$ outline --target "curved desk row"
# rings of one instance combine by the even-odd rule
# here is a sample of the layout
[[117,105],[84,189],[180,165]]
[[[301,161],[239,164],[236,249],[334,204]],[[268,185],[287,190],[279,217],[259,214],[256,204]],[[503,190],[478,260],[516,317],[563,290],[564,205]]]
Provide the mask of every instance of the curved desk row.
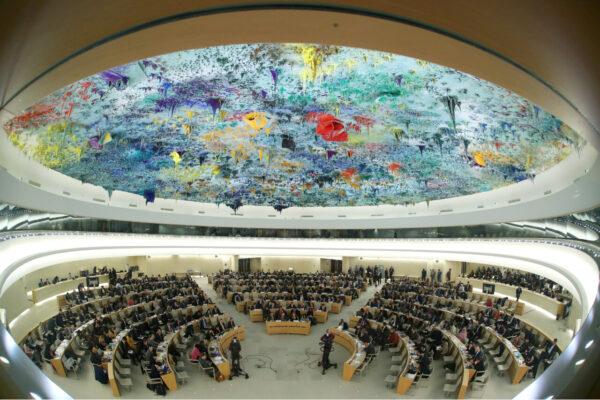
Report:
[[76,339],[84,334],[88,329],[92,327],[94,323],[94,319],[88,321],[74,330],[72,334],[71,339],[66,339],[62,341],[60,345],[56,348],[55,353],[55,357],[51,359],[51,364],[53,368],[54,373],[60,376],[66,377],[67,375],[66,369],[63,360],[63,356],[67,348],[71,347]]
[[[66,377],[67,375],[63,360],[64,353],[67,348],[73,346],[75,341],[78,337],[82,336],[83,332],[92,327],[94,323],[94,318],[74,330],[70,339],[64,339],[55,351],[55,356],[51,361],[54,371],[57,375]],[[150,311],[150,304],[158,304],[159,300],[154,300],[150,302],[135,304],[122,309],[105,314],[100,316],[102,319],[109,318],[115,323],[118,318],[127,318],[130,314],[139,309],[145,311]],[[207,304],[199,306],[189,306],[185,309],[180,309],[172,310],[173,315],[176,316],[178,311],[191,309],[195,307],[214,307],[214,304]],[[182,299],[187,297],[190,295],[176,297],[175,299]],[[141,321],[132,325],[133,326],[144,322],[146,321]],[[167,289],[160,289],[157,291],[163,291]]]
[[[489,297],[494,305],[497,299],[503,299],[503,297],[481,293],[467,292],[467,301],[474,304],[485,305]],[[504,307],[499,308],[506,312],[513,312],[517,315],[523,315],[525,309],[525,305],[523,302],[509,299]]]
[[[441,330],[449,345],[449,353],[453,358],[458,376],[457,385],[455,391],[456,398],[460,399],[464,398],[466,392],[471,378],[475,372],[470,366],[466,346],[453,334],[445,330]],[[410,377],[405,377],[405,380],[398,379],[396,391],[400,394],[406,393],[412,382]],[[428,321],[424,320],[415,316],[410,316],[401,312],[387,309],[391,312],[418,320],[428,325],[432,324]],[[354,315],[350,320],[350,326],[355,327],[359,322],[362,317]],[[370,319],[369,323],[371,327],[376,328],[383,323]],[[365,307],[372,311],[378,308],[370,307]]]
[[239,341],[245,340],[245,329],[243,326],[239,326],[225,332],[215,339],[212,340],[210,344],[210,356],[212,361],[226,380],[231,376],[231,364],[226,355],[233,337],[237,337]]
[[335,334],[334,342],[345,348],[351,355],[349,359],[345,361],[342,373],[342,376],[345,381],[350,381],[357,369],[366,359],[366,353],[363,342],[353,335],[346,331],[335,329],[331,329],[329,330]]
[[116,366],[115,368],[116,353],[124,351],[124,347],[125,339],[129,333],[130,329],[124,329],[115,337],[109,346],[110,350],[106,350],[103,355],[103,359],[107,362],[106,366],[109,383],[113,396],[118,397],[120,396],[120,390],[118,380],[116,376]]
[[[98,312],[102,311],[101,306],[109,304],[122,297],[123,297],[127,300],[135,294],[139,295],[158,294],[166,292],[168,288],[162,288],[160,289],[150,290],[148,289],[141,292],[127,294],[123,296],[117,296],[105,297],[88,301],[88,302],[71,306],[68,306],[67,310],[74,312],[78,312],[82,307],[93,306]],[[37,330],[38,337],[42,338],[42,333],[41,331],[42,327],[48,320],[38,323],[38,326],[31,332],[29,334]],[[119,310],[119,312],[131,309],[142,304],[150,304],[158,300],[154,300],[147,303],[141,303],[135,304],[124,309]],[[114,322],[117,315],[110,313],[106,316],[111,316]],[[192,292],[194,288],[188,288],[183,290],[188,293]],[[151,311],[147,309],[146,311]]]
[[396,393],[401,395],[406,394],[414,381],[416,374],[409,373],[411,365],[416,365],[417,361],[416,353],[414,343],[406,335],[402,334],[400,337],[399,346],[400,347],[399,356],[405,356],[406,361],[398,376],[396,387]]
[[[529,290],[524,287],[520,299],[521,300],[526,301],[542,308],[560,318],[564,314],[565,303],[553,298],[547,296],[541,293]],[[468,282],[475,288],[482,290],[484,282],[495,285],[497,291],[507,296],[516,297],[516,292],[517,286],[510,285],[498,282],[484,280],[472,278],[458,277],[457,280],[464,283]]]
[[306,335],[310,334],[311,329],[311,325],[309,321],[268,321],[265,323],[266,327],[266,331],[268,335],[277,334],[299,334]]
[[[270,300],[285,307],[289,305],[303,305],[308,302],[316,309],[320,308],[320,306],[324,304],[328,311],[334,313],[340,313],[344,304],[351,305],[351,296],[346,296],[350,298],[350,303],[346,300],[343,302],[325,302],[314,300],[307,300],[303,301],[297,300]],[[239,312],[244,312],[248,306],[252,307],[258,300],[258,298],[248,298],[235,303],[236,310]],[[229,303],[233,303],[233,293],[229,292],[227,296]],[[271,299],[264,299],[269,300]]]
[[[55,284],[52,284],[41,287],[34,288],[31,290],[32,300],[35,304],[53,296],[55,296],[65,292],[76,290],[79,284],[86,284],[86,277],[79,277],[77,278],[60,281]],[[99,278],[99,284],[109,283],[108,274],[107,274],[93,276]],[[125,276],[126,272],[119,272],[117,275],[121,277]]]
[[[399,394],[404,394],[407,392],[414,381],[415,374],[409,374],[408,372],[412,363],[414,366],[417,362],[416,353],[414,349],[414,345],[410,339],[405,335],[401,333],[399,344],[399,355],[401,356],[405,355],[405,360],[403,368],[399,373],[396,383],[396,392]],[[349,327],[354,328],[358,325],[361,317],[354,315],[350,317]],[[371,327],[376,329],[385,324],[371,319],[368,322]]]
[[[462,307],[466,313],[470,313],[482,311],[482,312],[488,309],[486,306],[478,303],[466,301],[458,299],[448,299],[441,297],[433,296],[429,297],[434,300],[432,304],[435,305],[437,302],[442,301],[447,302],[451,301],[453,305],[456,304]],[[516,319],[520,322],[522,326],[529,330],[536,335],[539,341],[552,341],[553,339],[550,335],[533,325],[519,317],[515,316]],[[557,347],[562,351],[561,345]],[[507,314],[503,312],[505,315]]]
[[[250,320],[253,322],[260,322],[264,321],[264,310],[260,309],[250,309],[249,312]],[[317,323],[326,323],[328,316],[328,311],[314,310],[313,315]],[[306,316],[306,309],[299,309],[301,316]],[[271,310],[271,315],[272,317],[275,310]]]
[[525,360],[517,348],[513,345],[511,341],[499,335],[495,330],[490,327],[486,327],[486,337],[492,336],[496,342],[502,343],[508,352],[512,360],[508,373],[512,384],[519,384],[530,368],[525,364]]
[[448,331],[442,330],[443,335],[447,340],[450,347],[450,355],[454,357],[454,361],[456,368],[456,372],[458,375],[458,380],[455,382],[456,386],[455,391],[457,399],[464,399],[470,380],[475,373],[475,370],[471,366],[468,354],[466,347],[455,335]]
[[[528,369],[522,356],[511,351],[510,353],[513,358],[510,371],[511,382],[515,383],[519,383],[527,371]],[[450,320],[454,318],[472,318],[468,315],[458,314],[450,310],[427,305],[422,305],[415,303],[416,306],[429,309],[442,311],[445,320]],[[511,345],[506,347],[509,349],[514,347],[509,340],[501,336],[491,327],[486,327],[486,329],[494,331],[496,336]],[[459,300],[452,300],[460,303],[462,302]],[[391,300],[385,300],[389,304]],[[520,320],[522,324],[525,321]],[[418,318],[413,316],[413,318],[418,319]]]
[[[107,370],[109,382],[114,397],[120,396],[119,381],[116,376],[117,372],[115,366],[116,352],[126,352],[125,343],[126,341],[130,347],[135,348],[137,344],[133,338],[129,335],[131,329],[157,318],[155,314],[142,321],[136,322],[128,328],[121,331],[113,340],[109,346],[112,351],[105,351],[103,357],[107,364]],[[191,324],[195,324],[195,328],[198,328],[198,319],[185,324],[174,333],[169,333],[161,344],[157,350],[157,357],[163,360],[166,360],[169,367],[169,372],[161,375],[161,377],[166,386],[171,390],[177,390],[177,382],[174,373],[174,367],[168,356],[168,350],[171,345],[180,338],[181,333],[184,332],[186,327]],[[190,306],[183,308],[171,310],[172,316],[177,317],[190,316],[200,310],[204,312],[216,305],[212,304],[204,304],[206,305]]]

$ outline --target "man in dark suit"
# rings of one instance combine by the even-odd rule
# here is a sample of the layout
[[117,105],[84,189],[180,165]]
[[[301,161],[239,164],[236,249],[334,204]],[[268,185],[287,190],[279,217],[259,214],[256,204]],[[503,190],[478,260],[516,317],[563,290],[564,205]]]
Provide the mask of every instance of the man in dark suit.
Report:
[[231,380],[234,376],[245,375],[246,379],[250,378],[241,368],[240,364],[241,350],[241,345],[236,337],[234,336],[230,345],[229,349],[231,353],[232,363],[232,373],[229,378]]
[[516,290],[516,301],[518,302],[522,293],[522,289],[519,285]]
[[328,331],[320,339],[323,346],[323,354],[321,362],[319,362],[319,366],[323,367],[322,372],[323,376],[329,367],[334,366],[337,370],[337,363],[330,363],[329,359],[329,355],[332,350],[333,342],[334,338],[334,334]]

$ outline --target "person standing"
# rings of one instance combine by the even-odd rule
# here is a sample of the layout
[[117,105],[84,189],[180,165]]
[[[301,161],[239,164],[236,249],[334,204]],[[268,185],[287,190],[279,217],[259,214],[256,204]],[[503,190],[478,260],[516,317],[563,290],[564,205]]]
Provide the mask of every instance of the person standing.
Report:
[[329,354],[331,353],[334,339],[334,334],[328,330],[321,338],[320,340],[323,346],[323,353],[321,362],[319,364],[322,368],[322,374],[324,375],[327,369],[333,366],[337,369],[337,363],[330,363],[329,358]]
[[518,302],[522,293],[522,289],[519,285],[516,289],[516,301]]
[[442,282],[442,273],[441,269],[438,268],[437,275],[437,282],[440,283]]
[[109,383],[108,375],[106,370],[102,361],[102,355],[101,357],[96,346],[93,346],[91,350],[90,361],[93,366],[95,378],[95,380],[103,384]]
[[421,280],[424,281],[426,280],[426,277],[427,273],[425,268],[423,268],[421,272]]
[[231,353],[232,363],[232,373],[229,378],[231,380],[233,376],[244,375],[247,380],[249,377],[249,375],[243,371],[240,364],[241,352],[241,345],[237,337],[234,336],[230,345],[229,349]]
[[448,283],[451,279],[451,269],[450,267],[446,273],[446,280]]

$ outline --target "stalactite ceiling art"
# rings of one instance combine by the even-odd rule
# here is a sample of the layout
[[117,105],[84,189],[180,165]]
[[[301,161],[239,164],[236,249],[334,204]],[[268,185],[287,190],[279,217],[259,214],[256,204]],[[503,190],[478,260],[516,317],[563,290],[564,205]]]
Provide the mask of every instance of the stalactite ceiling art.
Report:
[[315,207],[408,204],[467,195],[490,190],[528,179],[552,167],[585,144],[571,128],[530,102],[504,89],[470,75],[429,62],[382,52],[344,47],[306,44],[247,44],[198,49],[167,54],[119,66],[79,81],[46,97],[5,124],[4,129],[15,146],[45,166],[82,181],[102,186],[111,193],[116,190],[139,194],[151,202],[156,197],[224,204],[235,210],[245,205],[270,206],[279,211],[289,207]]

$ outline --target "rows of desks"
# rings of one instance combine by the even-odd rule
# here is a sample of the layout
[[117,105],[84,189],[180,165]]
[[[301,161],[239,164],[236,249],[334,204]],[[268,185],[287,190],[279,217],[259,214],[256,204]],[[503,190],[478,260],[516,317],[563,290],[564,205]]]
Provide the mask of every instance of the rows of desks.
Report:
[[[249,311],[249,315],[252,322],[264,322],[264,311],[261,309],[253,309]],[[325,323],[328,318],[328,311],[314,310],[313,315],[317,323]],[[306,313],[301,310],[301,315],[304,315]]]
[[[414,380],[415,376],[414,374],[408,374],[409,368],[411,363],[416,363],[416,357],[414,349],[414,345],[410,339],[405,335],[402,334],[399,343],[400,350],[398,355],[406,354],[406,361],[401,372],[399,373],[398,380],[396,383],[396,392],[399,394],[404,394],[408,391]],[[354,315],[350,317],[349,323],[349,327],[355,328],[360,320],[360,317]],[[373,320],[369,320],[369,325],[373,328],[379,328],[383,323]]]
[[[471,377],[475,374],[475,370],[471,368],[468,358],[466,346],[454,335],[448,331],[442,330],[442,333],[446,338],[450,347],[450,354],[454,357],[460,382],[455,393],[458,399],[463,399],[468,388]],[[410,387],[414,378],[409,376],[401,376],[397,383],[396,391],[400,394],[405,393]],[[349,327],[356,327],[361,317],[355,315],[350,318]],[[374,320],[368,320],[371,327],[378,327],[381,323]],[[430,323],[415,316],[411,316],[411,318],[422,321],[428,324]],[[396,314],[408,316],[400,312],[394,311]],[[402,345],[409,348],[409,344],[405,343]],[[375,309],[372,307],[366,307],[371,310]]]
[[[351,296],[345,296],[344,302],[331,302],[309,301],[313,306],[316,310],[321,304],[325,304],[328,311],[332,313],[340,313],[342,309],[343,305],[351,305],[352,300]],[[248,303],[251,307],[258,299],[258,298],[249,297],[249,298],[239,301],[235,303],[236,310],[239,312],[244,312]],[[294,300],[272,300],[277,304],[284,307],[293,306],[297,306],[304,305],[306,302]],[[226,298],[229,303],[233,303],[233,292],[228,292]]]
[[497,342],[501,342],[509,353],[509,357],[511,357],[512,361],[508,373],[512,384],[519,384],[530,368],[525,364],[525,360],[518,350],[514,346],[511,341],[499,335],[495,330],[490,327],[486,327],[486,331],[488,335],[492,335]]
[[[64,339],[55,351],[55,356],[51,361],[53,368],[55,374],[66,377],[67,375],[66,369],[64,365],[63,358],[64,353],[67,348],[75,345],[76,338],[83,336],[86,331],[92,327],[94,323],[94,318],[75,329],[70,339]],[[152,302],[136,304],[125,308],[102,315],[101,318],[111,318],[114,322],[117,317],[127,318],[131,313],[137,310],[142,310],[149,311],[152,303],[158,302],[158,300],[153,300]],[[208,304],[201,306],[190,306],[185,309],[180,309],[174,310],[171,312],[175,313],[195,307],[214,307],[214,304]],[[180,296],[176,298],[182,299],[188,296]],[[160,289],[157,291],[163,291],[167,289]]]
[[[540,329],[519,317],[515,317],[521,324],[522,326],[531,331],[537,336],[539,341],[552,341],[552,337],[548,334]],[[471,302],[458,299],[452,299],[452,303],[460,306],[468,312],[479,311],[485,311],[488,307],[481,304],[475,302]],[[442,301],[446,302],[450,300],[442,297],[432,296],[430,297],[437,302]],[[559,345],[559,349],[562,350]]]
[[[521,300],[529,302],[542,308],[550,312],[558,317],[562,316],[564,312],[565,303],[553,298],[547,296],[541,293],[522,288],[522,293],[520,297]],[[515,286],[502,283],[471,278],[459,277],[457,280],[464,283],[468,282],[475,288],[482,290],[484,282],[495,285],[496,291],[504,294],[507,296],[515,297],[517,287]]]

